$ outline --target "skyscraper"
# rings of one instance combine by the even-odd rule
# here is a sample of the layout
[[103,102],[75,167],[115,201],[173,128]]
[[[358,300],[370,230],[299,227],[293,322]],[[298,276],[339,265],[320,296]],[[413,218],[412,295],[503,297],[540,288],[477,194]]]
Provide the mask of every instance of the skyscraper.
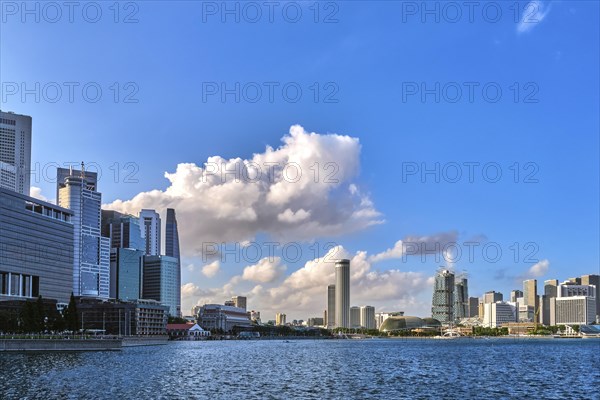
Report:
[[327,290],[327,319],[326,324],[329,329],[335,328],[335,324],[336,320],[335,315],[335,302],[336,298],[335,289],[335,285],[328,285]]
[[73,284],[73,293],[77,296],[86,296],[104,298],[108,298],[110,293],[110,239],[101,236],[101,195],[97,190],[97,174],[92,172],[85,172],[82,164],[82,171],[70,169],[57,168],[57,175],[58,205],[73,211],[74,243]]
[[0,111],[0,187],[2,187],[29,196],[30,192],[31,147],[32,131],[32,118],[29,116]]
[[489,291],[484,294],[483,299],[483,303],[485,304],[494,303],[499,301],[503,301],[503,294],[498,292],[493,291]]
[[142,209],[139,216],[140,220],[141,234],[142,238],[145,242],[145,251],[146,255],[161,255],[161,220],[159,214],[154,210],[146,209]]
[[146,247],[145,240],[142,239],[139,218],[131,215],[124,214],[111,210],[102,210],[102,235],[110,238],[110,244],[111,248],[125,248],[145,251]]
[[523,291],[524,305],[533,307],[534,311],[534,322],[539,322],[538,316],[539,300],[537,292],[537,279],[530,279],[523,281]]
[[[177,295],[178,301],[178,316],[181,316],[181,295],[180,291],[181,283],[181,265],[179,241],[177,221],[174,208],[167,208],[166,231],[166,239],[165,241],[166,255],[177,259],[178,261],[177,277],[178,285]],[[245,297],[244,299],[244,307],[241,308],[246,309],[245,302]]]
[[544,295],[548,296],[549,297],[558,297],[558,287],[559,283],[557,279],[550,279],[552,280],[548,280],[544,281]]
[[476,317],[478,316],[479,298],[475,297],[469,297],[469,317]]
[[594,285],[596,294],[595,298],[596,308],[596,319],[598,320],[600,316],[600,275],[583,275],[581,278],[581,285]]
[[360,320],[361,322],[360,315],[361,317],[360,307],[355,306],[351,306],[353,307],[350,307],[350,327],[353,328],[360,328],[361,326]]
[[346,259],[341,259],[336,261],[335,266],[335,275],[336,279],[335,290],[335,323],[336,327],[349,328],[350,326],[350,260]]
[[276,313],[276,320],[275,325],[280,326],[285,325],[286,323],[286,314],[284,313]]
[[360,324],[363,328],[368,329],[376,329],[375,318],[375,308],[367,305],[360,308]]
[[447,324],[454,321],[454,301],[455,279],[454,273],[446,269],[439,269],[435,277],[434,288],[432,300],[432,317],[443,324]]
[[512,290],[510,294],[510,302],[517,302],[518,300],[519,299],[523,297],[523,292],[519,290]]
[[177,259],[171,257],[159,255],[160,256],[144,256],[143,261],[142,298],[156,300],[169,307],[169,315],[173,316],[177,316],[177,308],[178,304],[177,299],[178,287],[177,280]]
[[454,307],[454,318],[457,320],[468,317],[468,311],[469,307],[468,300],[468,286],[467,277],[463,275],[460,276],[455,279]]

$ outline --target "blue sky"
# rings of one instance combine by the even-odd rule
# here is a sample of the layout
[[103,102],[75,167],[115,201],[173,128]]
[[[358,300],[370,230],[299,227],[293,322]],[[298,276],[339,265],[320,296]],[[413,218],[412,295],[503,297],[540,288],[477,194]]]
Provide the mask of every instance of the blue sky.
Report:
[[[65,8],[55,24],[49,21],[57,14],[39,3],[39,23],[33,14],[24,14],[21,3],[3,2],[0,47],[1,108],[34,117],[33,161],[39,164],[32,182],[48,199],[55,197],[52,165],[83,161],[102,169],[100,187],[107,205],[120,198],[131,212],[139,204],[158,208],[180,203],[180,230],[189,235],[184,240],[184,308],[198,301],[222,301],[231,293],[248,294],[250,307],[265,310],[267,319],[279,309],[298,319],[320,314],[325,306],[325,287],[320,298],[319,285],[297,287],[295,280],[311,281],[310,274],[287,277],[311,260],[309,247],[334,242],[343,246],[351,257],[364,250],[371,256],[392,248],[398,240],[416,236],[429,238],[442,234],[460,244],[470,240],[498,243],[504,254],[498,262],[490,262],[476,249],[473,263],[462,259],[451,267],[469,272],[472,296],[494,289],[507,293],[524,277],[565,279],[571,276],[599,272],[599,42],[599,5],[595,2],[519,2],[516,18],[512,2],[493,2],[486,17],[478,7],[470,23],[467,6],[460,2],[462,15],[454,24],[455,11],[433,1],[427,6],[440,11],[438,23],[434,14],[422,14],[421,2],[280,2],[270,23],[267,5],[257,1],[263,15],[253,24],[254,10],[243,3],[228,2],[230,8],[239,7],[239,20],[223,11],[221,2],[150,2],[119,2],[118,24],[111,3],[101,3],[102,16],[94,23],[95,10],[82,2],[74,11],[72,24]],[[337,228],[311,231],[263,223],[241,235],[215,234],[215,241],[297,241],[304,251],[300,260],[261,263],[226,260],[202,272],[205,263],[191,244],[226,226],[237,232],[246,227],[200,196],[191,202],[182,188],[174,195],[146,195],[131,201],[139,193],[170,187],[164,172],[174,173],[181,162],[201,166],[210,157],[251,159],[267,147],[280,147],[292,124],[321,135],[340,134],[329,141],[308,143],[318,150],[330,149],[329,161],[350,172],[342,184],[320,193],[330,210],[371,210],[373,215],[352,225],[341,219]],[[419,256],[392,257],[371,263],[356,278],[352,303],[373,303],[380,310],[402,309],[418,315],[426,314],[431,294],[429,277],[446,261],[429,256],[423,261]],[[450,174],[458,164],[463,178],[453,183],[451,175],[407,175],[408,168],[435,168]],[[336,149],[345,135],[355,139],[356,160]],[[231,90],[240,83],[239,103],[232,93],[221,99],[221,83]],[[431,92],[422,99],[421,88],[434,89],[438,83],[439,102]],[[303,291],[291,303],[284,298],[288,290]],[[66,82],[76,82],[73,101],[69,101]],[[398,282],[397,291],[378,287],[387,281]],[[498,167],[503,175],[498,182],[489,182]],[[98,102],[91,102],[96,87],[103,90]],[[272,102],[268,97],[267,82],[275,87]],[[468,181],[468,165],[474,165],[473,183]],[[298,87],[303,91],[297,102],[290,101]],[[303,12],[298,22],[292,23],[298,6]],[[305,209],[319,223],[317,209]],[[37,94],[22,95],[22,84]],[[515,261],[513,243],[521,249]],[[138,22],[123,23],[128,14]],[[90,87],[87,100],[80,88]],[[463,94],[455,103],[457,86]],[[493,22],[495,9],[503,13]],[[503,94],[494,102],[497,87]],[[472,102],[467,86],[474,87]],[[350,185],[358,191],[347,196]],[[255,265],[243,278],[246,266]],[[369,293],[386,293],[371,299]],[[312,193],[309,186],[296,189]],[[263,90],[257,99],[256,84]]]

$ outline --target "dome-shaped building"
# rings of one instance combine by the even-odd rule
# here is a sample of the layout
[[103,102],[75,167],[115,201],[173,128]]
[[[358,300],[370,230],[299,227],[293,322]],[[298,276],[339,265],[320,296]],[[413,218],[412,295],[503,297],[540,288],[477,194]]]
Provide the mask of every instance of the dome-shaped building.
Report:
[[420,329],[438,329],[440,325],[440,322],[432,318],[421,318],[413,316],[393,316],[387,318],[382,324],[380,328],[380,332],[389,332],[405,330]]

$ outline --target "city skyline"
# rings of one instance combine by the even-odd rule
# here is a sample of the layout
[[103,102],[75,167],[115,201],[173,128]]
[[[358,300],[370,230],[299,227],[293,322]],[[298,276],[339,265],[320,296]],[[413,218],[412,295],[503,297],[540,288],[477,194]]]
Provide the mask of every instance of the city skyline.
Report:
[[[182,308],[239,294],[248,296],[264,313],[275,314],[280,303],[291,320],[322,312],[322,287],[333,277],[313,261],[326,255],[330,242],[344,247],[340,253],[358,267],[350,280],[356,303],[426,315],[431,305],[432,279],[439,265],[469,271],[469,291],[477,296],[494,289],[508,295],[523,279],[595,273],[600,265],[598,213],[598,58],[598,3],[553,2],[536,24],[517,23],[509,3],[502,3],[502,20],[492,23],[480,17],[468,22],[466,9],[458,23],[407,13],[400,2],[388,2],[377,8],[362,7],[360,2],[341,2],[333,22],[325,23],[326,10],[321,9],[317,24],[309,4],[302,3],[303,19],[295,24],[281,18],[252,22],[203,14],[202,2],[186,2],[174,8],[147,1],[140,4],[135,23],[113,23],[113,12],[105,7],[100,23],[64,20],[55,23],[9,14],[3,24],[0,57],[2,87],[1,110],[33,116],[31,194],[55,202],[54,168],[84,163],[99,174],[104,207],[136,214],[142,209],[155,209],[164,219],[167,208],[176,208],[181,249]],[[223,184],[215,176],[222,162],[232,172],[237,162],[261,167],[261,181]],[[459,243],[462,258],[455,262],[408,247],[404,258],[398,241],[429,245]],[[293,181],[296,162],[304,172],[299,182],[269,182],[267,162],[287,165],[288,180]],[[203,257],[203,246],[215,243],[223,257]],[[166,20],[180,22],[159,36],[154,29]],[[265,260],[268,242],[279,242],[273,258]],[[156,57],[155,48],[170,48],[170,57]],[[90,97],[98,87],[103,95],[96,103]],[[125,63],[100,54],[120,54]],[[303,95],[297,102],[292,96],[299,87]],[[63,95],[53,103],[57,85]],[[473,37],[468,47],[455,45]],[[263,255],[255,259],[256,243]],[[501,98],[490,98],[499,87]],[[262,96],[253,102],[258,87]],[[407,29],[415,40],[406,40]],[[573,209],[586,218],[574,217]]]

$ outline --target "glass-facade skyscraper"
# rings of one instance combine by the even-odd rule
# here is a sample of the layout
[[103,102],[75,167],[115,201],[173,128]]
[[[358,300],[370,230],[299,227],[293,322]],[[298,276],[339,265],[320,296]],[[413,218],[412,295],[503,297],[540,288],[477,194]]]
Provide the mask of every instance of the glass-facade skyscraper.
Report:
[[178,290],[177,278],[178,260],[172,257],[164,256],[144,256],[143,261],[142,298],[156,300],[169,307],[169,314],[172,316],[177,316],[178,300]]
[[29,116],[0,111],[0,187],[1,187],[29,196],[30,192],[32,123],[32,118]]
[[74,243],[73,280],[73,295],[78,296],[86,296],[104,298],[109,298],[110,290],[110,239],[101,236],[101,193],[97,192],[97,174],[92,172],[84,172],[71,169],[57,168],[57,201],[59,206],[69,209],[73,212]]
[[432,301],[432,317],[444,324],[446,324],[454,322],[454,306],[455,276],[453,272],[445,269],[440,269],[437,274],[436,273]]
[[454,318],[458,320],[469,317],[469,305],[468,286],[468,282],[466,276],[458,276],[455,280],[454,307]]
[[167,208],[166,229],[165,244],[166,256],[172,257],[178,259],[177,276],[177,297],[178,301],[177,308],[177,315],[181,316],[181,307],[180,303],[181,295],[180,291],[181,283],[181,266],[180,251],[177,220],[176,217],[175,210],[171,208]]

